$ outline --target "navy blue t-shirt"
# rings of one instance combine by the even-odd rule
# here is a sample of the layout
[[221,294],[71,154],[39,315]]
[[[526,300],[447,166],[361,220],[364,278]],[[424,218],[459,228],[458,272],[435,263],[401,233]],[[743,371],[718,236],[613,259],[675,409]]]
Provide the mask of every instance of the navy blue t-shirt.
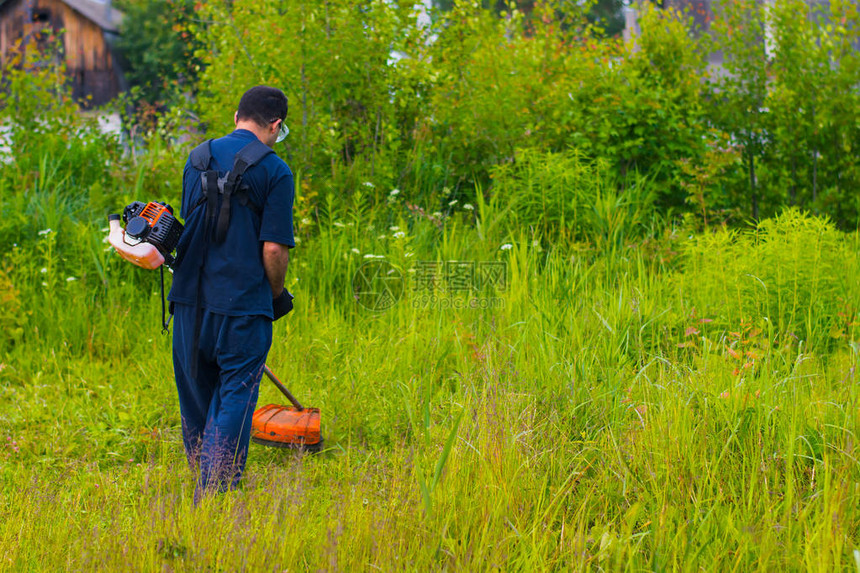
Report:
[[[206,210],[206,203],[198,204],[202,194],[199,172],[187,161],[183,175],[183,195],[180,215],[187,227],[176,251],[181,261],[174,270],[173,283],[168,300],[178,303],[196,305],[198,293],[198,276],[202,307],[217,313],[234,316],[260,314],[272,318],[272,292],[263,266],[262,247],[264,241],[294,247],[292,212],[294,197],[293,175],[286,163],[273,153],[269,153],[257,164],[247,169],[242,180],[249,188],[248,200],[259,208],[259,214],[232,197],[230,223],[223,243],[210,242],[205,257],[202,239]],[[232,168],[234,155],[256,137],[251,131],[239,129],[224,137],[212,140],[210,169],[225,172]]]

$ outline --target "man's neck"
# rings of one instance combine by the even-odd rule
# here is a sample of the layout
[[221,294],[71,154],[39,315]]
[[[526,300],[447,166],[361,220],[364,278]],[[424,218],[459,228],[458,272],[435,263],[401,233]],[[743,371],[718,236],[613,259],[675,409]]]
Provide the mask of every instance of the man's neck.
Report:
[[261,142],[265,142],[266,136],[267,134],[266,129],[260,126],[255,122],[251,120],[240,120],[235,122],[235,126],[237,130],[242,129],[252,132]]

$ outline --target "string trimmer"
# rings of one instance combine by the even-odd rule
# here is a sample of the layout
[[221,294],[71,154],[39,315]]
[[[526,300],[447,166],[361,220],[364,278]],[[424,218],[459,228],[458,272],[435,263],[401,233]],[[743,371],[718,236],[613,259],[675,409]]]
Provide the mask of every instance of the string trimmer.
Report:
[[253,416],[251,440],[262,445],[276,447],[302,449],[307,451],[316,452],[322,448],[323,440],[321,433],[321,417],[319,408],[305,408],[298,401],[271,371],[268,366],[264,366],[264,373],[287,398],[291,402],[292,407],[270,404],[256,410]]

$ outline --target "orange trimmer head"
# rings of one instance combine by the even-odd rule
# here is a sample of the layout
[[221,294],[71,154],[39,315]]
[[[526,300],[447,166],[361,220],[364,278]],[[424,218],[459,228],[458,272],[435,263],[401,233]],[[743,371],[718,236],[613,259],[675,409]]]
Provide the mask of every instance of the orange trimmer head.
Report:
[[319,408],[304,408],[275,376],[266,365],[263,370],[266,375],[292,403],[292,407],[288,407],[270,404],[256,410],[253,416],[251,439],[258,444],[275,447],[300,449],[313,452],[318,451],[322,448],[323,440],[321,433],[321,417]]

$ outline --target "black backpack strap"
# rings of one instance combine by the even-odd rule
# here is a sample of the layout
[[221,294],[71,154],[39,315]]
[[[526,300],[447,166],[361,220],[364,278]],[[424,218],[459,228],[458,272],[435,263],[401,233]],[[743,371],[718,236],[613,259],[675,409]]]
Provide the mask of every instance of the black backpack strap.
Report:
[[236,194],[237,199],[241,205],[247,208],[259,217],[262,215],[262,209],[249,199],[249,194],[250,188],[246,185],[243,184],[240,188]]
[[[222,242],[226,236],[230,220],[231,196],[235,191],[238,197],[241,190],[241,180],[246,170],[256,164],[274,150],[256,139],[242,148],[235,156],[233,166],[229,173],[223,188],[223,196],[220,211],[218,217],[215,238],[216,243]],[[245,197],[240,199],[243,205],[248,205],[247,190],[245,190]]]
[[215,222],[216,216],[216,208],[219,192],[219,183],[221,182],[217,171],[209,170],[201,174],[201,183],[202,199],[205,199],[206,207],[206,216],[207,232],[211,231],[211,225]]
[[190,157],[190,162],[194,168],[200,171],[205,171],[209,169],[209,164],[211,160],[211,149],[210,145],[212,140],[209,139],[192,150]]
[[[192,167],[197,170],[204,173],[209,171],[209,165],[212,157],[211,152],[211,138],[196,147],[191,151],[189,158]],[[188,206],[188,211],[185,217],[189,217],[194,210],[207,200],[206,188],[207,186],[206,176],[204,175],[202,181],[202,193],[200,198],[192,205]]]
[[256,164],[269,154],[274,152],[274,151],[256,138],[241,149],[237,154],[234,160],[234,165],[239,159],[243,160],[246,164],[245,168],[241,169],[244,174],[244,170]]

